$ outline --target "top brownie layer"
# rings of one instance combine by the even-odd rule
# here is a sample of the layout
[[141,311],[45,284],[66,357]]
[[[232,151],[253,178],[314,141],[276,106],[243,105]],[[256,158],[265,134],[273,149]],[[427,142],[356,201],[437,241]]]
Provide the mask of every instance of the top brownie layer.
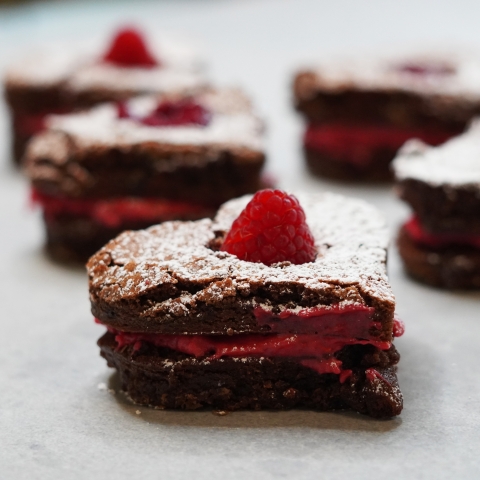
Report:
[[400,151],[393,163],[399,195],[410,204],[426,228],[433,232],[453,232],[480,233],[480,120],[476,120],[465,133],[437,147],[431,147],[417,140],[409,141]]
[[391,341],[395,301],[386,274],[386,253],[388,234],[384,221],[377,210],[362,201],[331,194],[298,195],[315,239],[318,255],[314,262],[296,265],[286,262],[272,266],[243,261],[232,255],[218,250],[223,237],[251,197],[245,197],[225,203],[214,221],[205,219],[197,222],[168,222],[143,231],[126,232],[109,243],[89,260],[90,295],[93,314],[105,324],[124,331],[186,334],[225,334],[265,332],[266,328],[258,322],[255,311],[277,315],[287,311],[293,315],[308,307],[321,307],[334,311],[371,307],[375,321],[381,325],[380,336],[382,340]]
[[305,115],[310,122],[368,122],[393,125],[403,128],[442,128],[455,129],[462,128],[473,115],[480,112],[480,61],[474,56],[418,55],[417,56],[382,59],[357,58],[343,61],[325,61],[312,68],[307,68],[297,73],[294,82],[294,98],[297,109]]
[[185,97],[177,95],[149,96],[130,100],[124,106],[130,113],[130,118],[120,118],[117,104],[104,104],[85,112],[51,117],[47,121],[49,129],[38,136],[30,143],[25,156],[26,169],[34,188],[48,195],[93,198],[132,195],[173,198],[218,204],[231,198],[258,190],[260,183],[260,171],[264,163],[263,142],[263,124],[253,112],[248,98],[237,89],[208,90],[192,98],[197,104],[203,106],[211,116],[208,125],[148,126],[135,119],[145,117],[164,101],[176,101]]
[[140,94],[176,91],[196,91],[205,87],[207,83],[201,71],[202,64],[197,54],[190,48],[167,38],[153,38],[148,47],[154,56],[160,62],[158,66],[145,68],[137,67],[123,67],[102,61],[102,56],[108,44],[79,45],[48,48],[33,52],[8,69],[4,79],[7,99],[13,110],[32,113],[36,111],[84,107],[103,101],[117,100]]

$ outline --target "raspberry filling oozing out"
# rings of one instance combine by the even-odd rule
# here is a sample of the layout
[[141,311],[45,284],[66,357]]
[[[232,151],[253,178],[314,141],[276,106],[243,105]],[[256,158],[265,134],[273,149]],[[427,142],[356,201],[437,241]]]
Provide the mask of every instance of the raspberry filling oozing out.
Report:
[[480,235],[456,233],[433,233],[426,231],[420,222],[418,216],[414,216],[405,223],[403,227],[412,240],[419,244],[434,248],[438,248],[447,247],[455,245],[464,246],[470,246],[476,248],[480,248]]
[[309,125],[304,135],[304,144],[307,149],[325,154],[340,161],[360,166],[365,166],[369,164],[377,151],[382,150],[392,151],[392,156],[408,139],[417,138],[433,146],[441,144],[460,132],[454,131],[433,131],[412,129],[408,130],[389,126],[367,125],[350,125],[338,123],[321,125]]
[[161,101],[154,110],[144,117],[137,117],[130,112],[126,103],[118,103],[118,118],[129,118],[148,126],[158,127],[167,126],[206,126],[210,123],[212,115],[210,111],[190,98],[177,101]]
[[128,222],[159,222],[176,219],[183,215],[201,218],[211,215],[214,211],[213,207],[185,202],[174,201],[165,199],[130,197],[91,200],[49,196],[32,189],[31,199],[34,204],[39,204],[43,209],[46,220],[63,215],[70,215],[90,218],[99,224],[112,228],[117,228]]
[[[316,371],[321,374],[330,373],[341,375],[342,384],[352,371],[342,369],[342,363],[334,354],[349,345],[372,345],[382,350],[390,349],[391,342],[382,341],[370,334],[369,329],[376,326],[371,317],[371,308],[359,306],[356,310],[350,309],[344,313],[346,317],[339,319],[339,325],[335,325],[332,317],[342,315],[340,308],[335,314],[331,309],[326,314],[322,308],[309,309],[310,317],[300,316],[292,321],[293,315],[285,317],[287,324],[283,327],[277,328],[277,331],[286,331],[290,322],[296,323],[300,332],[312,330],[313,327],[322,334],[302,333],[243,334],[231,336],[209,335],[169,335],[150,333],[129,333],[106,327],[110,332],[114,334],[118,349],[131,344],[135,350],[139,350],[144,342],[200,358],[215,359],[226,357],[279,357],[295,359],[303,365]],[[404,330],[403,323],[395,318],[394,325],[398,324],[394,329],[395,336],[400,336]],[[306,328],[297,325],[303,321],[311,323]],[[363,331],[365,338],[358,338],[354,335]],[[257,319],[268,313],[263,311],[260,315],[256,313]],[[325,319],[325,325],[319,325]],[[358,324],[366,324],[360,328]]]
[[133,28],[125,28],[118,31],[114,37],[111,44],[103,57],[103,61],[109,63],[124,67],[132,67],[151,68],[156,66],[160,66],[159,60],[154,57],[148,49],[144,38],[141,32]]

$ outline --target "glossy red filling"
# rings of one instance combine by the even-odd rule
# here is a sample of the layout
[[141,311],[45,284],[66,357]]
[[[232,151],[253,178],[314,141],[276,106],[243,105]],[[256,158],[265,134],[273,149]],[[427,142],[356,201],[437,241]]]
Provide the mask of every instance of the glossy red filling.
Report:
[[[290,322],[299,322],[295,324],[302,332],[314,329],[322,333],[297,333],[293,334],[275,333],[265,335],[255,334],[246,334],[230,336],[208,335],[169,335],[150,333],[131,333],[123,332],[107,327],[115,336],[118,348],[132,344],[135,350],[141,349],[142,341],[199,358],[218,359],[224,357],[285,357],[297,359],[301,364],[322,374],[331,373],[340,375],[340,381],[344,382],[352,372],[342,369],[342,362],[334,356],[345,346],[354,345],[372,345],[382,350],[390,349],[391,343],[374,339],[366,326],[359,328],[358,323],[372,323],[371,316],[373,309],[359,306],[356,312],[352,309],[343,313],[332,313],[332,309],[322,314],[322,309],[305,309],[303,315],[294,320],[292,314],[284,317],[287,323],[284,327],[277,327],[277,331],[284,331],[290,328]],[[341,324],[338,328],[333,325],[331,316],[338,316]],[[403,334],[403,323],[401,328],[393,328],[397,335]],[[309,326],[304,327],[298,323],[311,321]],[[354,335],[360,332],[366,335],[363,339]],[[359,320],[355,320],[355,313],[359,314]],[[323,318],[325,325],[319,326]],[[350,329],[348,325],[349,320],[352,324]],[[365,313],[370,317],[366,320]]]
[[403,225],[405,230],[412,240],[419,244],[424,245],[428,247],[435,248],[449,247],[454,245],[469,246],[476,248],[480,248],[480,235],[455,233],[431,233],[425,230],[419,221],[418,217],[414,216]]
[[333,306],[329,308],[321,307],[306,308],[296,312],[285,310],[277,315],[260,307],[254,308],[254,314],[259,325],[268,325],[273,333],[287,333],[292,331],[302,334],[316,334],[325,336],[344,337],[350,337],[368,339],[373,338],[372,333],[379,332],[381,325],[372,318],[376,309],[362,305],[349,305],[344,307]]
[[145,125],[152,126],[186,126],[191,125],[204,126],[208,125],[211,119],[211,112],[201,105],[195,102],[191,99],[184,99],[177,101],[164,101],[158,104],[156,108],[151,113],[144,117],[135,117],[129,110],[127,104],[123,103],[118,103],[118,114],[119,118],[129,118],[137,121]]
[[418,138],[431,145],[438,145],[443,143],[458,132],[445,132],[401,129],[387,126],[369,125],[349,125],[336,123],[321,125],[309,125],[304,136],[304,144],[306,148],[326,154],[341,161],[353,164],[364,165],[369,163],[378,150],[390,150],[395,153],[410,138]]
[[41,205],[47,220],[63,215],[70,215],[87,217],[104,226],[113,228],[122,226],[125,222],[151,222],[172,220],[182,216],[202,217],[211,215],[213,208],[192,203],[175,201],[164,199],[130,197],[92,200],[88,199],[77,199],[49,196],[32,189],[31,196],[33,203]]

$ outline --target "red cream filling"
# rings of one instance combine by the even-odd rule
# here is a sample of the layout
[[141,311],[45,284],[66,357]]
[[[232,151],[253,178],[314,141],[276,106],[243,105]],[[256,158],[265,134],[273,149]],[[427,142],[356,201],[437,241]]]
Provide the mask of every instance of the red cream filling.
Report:
[[389,126],[369,125],[349,125],[338,123],[321,125],[309,125],[304,135],[304,145],[308,149],[324,153],[341,161],[362,166],[368,164],[377,151],[382,149],[396,151],[408,140],[412,138],[418,138],[431,145],[438,145],[443,143],[457,132],[442,132],[413,129],[409,130]]
[[87,217],[102,225],[112,228],[120,227],[128,221],[150,222],[172,220],[182,215],[189,215],[201,217],[210,215],[213,209],[212,207],[185,202],[174,201],[165,199],[130,197],[103,199],[76,199],[51,196],[32,190],[31,195],[32,203],[41,205],[47,220],[64,214]]
[[404,228],[412,240],[419,244],[434,248],[448,247],[453,245],[470,246],[476,248],[480,248],[480,235],[456,233],[433,233],[426,231],[420,222],[417,216],[414,216],[404,224]]
[[[327,310],[318,308],[306,309],[295,315],[291,313],[283,316],[274,316],[271,321],[276,323],[274,332],[284,332],[294,325],[299,331],[308,333],[274,333],[265,335],[249,334],[229,336],[209,335],[169,335],[150,333],[126,333],[108,327],[109,332],[114,333],[118,348],[131,344],[135,350],[140,349],[143,341],[148,343],[200,358],[217,359],[225,357],[286,357],[295,359],[303,365],[316,371],[321,374],[329,373],[338,374],[342,383],[350,376],[351,370],[342,369],[342,363],[334,354],[349,345],[372,345],[382,350],[390,349],[391,343],[379,340],[371,335],[371,329],[378,329],[379,323],[372,321],[373,308],[358,306],[344,311],[340,308]],[[265,324],[270,324],[267,316],[273,316],[264,310],[256,309],[255,317]],[[403,335],[403,323],[401,327],[394,328],[394,334]],[[335,316],[338,320],[338,326],[333,321]],[[286,325],[279,326],[285,319]],[[401,323],[396,318],[394,323]],[[306,322],[306,326],[300,325]]]

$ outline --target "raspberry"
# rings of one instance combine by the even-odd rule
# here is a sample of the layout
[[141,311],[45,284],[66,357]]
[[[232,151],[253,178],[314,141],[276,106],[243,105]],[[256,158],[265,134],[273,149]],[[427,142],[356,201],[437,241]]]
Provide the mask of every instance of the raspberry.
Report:
[[151,113],[144,117],[136,117],[131,114],[126,103],[122,102],[117,103],[117,111],[118,117],[122,119],[129,118],[149,126],[170,126],[193,125],[207,126],[211,119],[211,113],[206,108],[190,99],[184,99],[177,101],[164,101],[158,104],[156,108]]
[[140,67],[151,67],[159,65],[159,63],[148,50],[143,37],[141,33],[135,29],[131,28],[126,28],[117,32],[106,54],[104,55],[103,60],[107,62],[122,66],[131,67],[139,66]]
[[275,263],[286,261],[296,264],[301,264],[314,261],[316,254],[313,236],[305,220],[305,214],[297,199],[293,196],[279,190],[268,189],[257,192],[252,199],[234,222],[220,249],[234,255],[243,260],[271,265]]
[[209,122],[211,117],[210,112],[200,105],[189,99],[186,99],[175,102],[169,101],[165,101],[159,104],[155,110],[149,115],[141,120],[142,123],[152,126],[160,126],[199,125],[206,126]]

